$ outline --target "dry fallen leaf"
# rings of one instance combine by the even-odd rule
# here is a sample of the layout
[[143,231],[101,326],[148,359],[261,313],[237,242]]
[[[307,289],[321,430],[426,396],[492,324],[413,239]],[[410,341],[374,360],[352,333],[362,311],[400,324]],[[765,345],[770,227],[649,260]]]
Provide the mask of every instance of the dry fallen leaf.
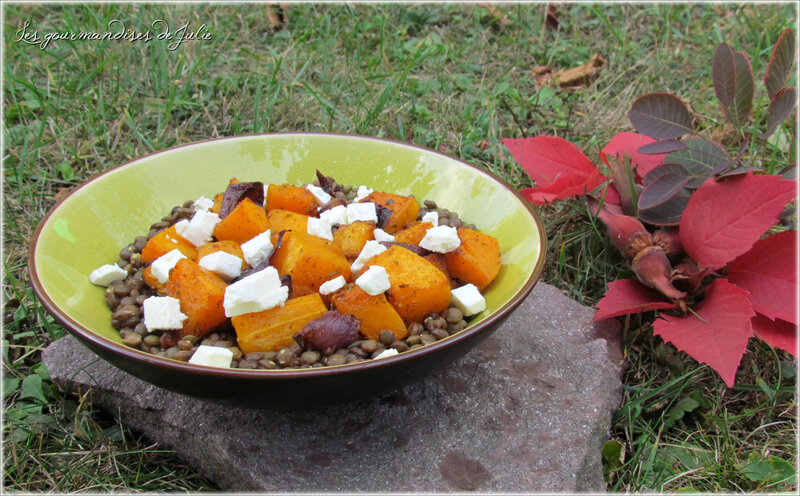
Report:
[[280,31],[288,22],[288,17],[286,3],[271,4],[271,3],[266,5],[266,13],[270,29],[274,31]]
[[549,85],[552,78],[552,68],[549,66],[540,65],[534,67],[531,71],[531,73],[534,78],[537,88],[540,88]]
[[596,53],[592,57],[588,62],[580,66],[571,69],[561,70],[554,74],[552,78],[552,83],[563,89],[576,89],[582,87],[588,87],[598,78],[602,69],[606,66],[607,62],[603,57]]
[[547,3],[545,7],[545,22],[547,27],[553,29],[557,29],[559,25],[560,14],[556,5],[552,3]]
[[72,187],[59,187],[54,195],[54,201],[57,203],[61,201],[67,197],[72,192],[74,188]]

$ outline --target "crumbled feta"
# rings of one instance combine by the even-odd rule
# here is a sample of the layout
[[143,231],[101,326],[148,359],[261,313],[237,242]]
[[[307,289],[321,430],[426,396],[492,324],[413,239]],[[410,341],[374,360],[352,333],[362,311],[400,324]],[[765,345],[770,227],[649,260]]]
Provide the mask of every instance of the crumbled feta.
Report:
[[215,213],[200,210],[196,212],[190,221],[186,222],[182,221],[175,224],[175,228],[178,233],[196,246],[199,246],[211,241],[213,231],[216,225],[220,220],[219,216]]
[[355,284],[365,291],[368,295],[377,295],[384,292],[390,288],[390,284],[387,272],[383,266],[370,266],[363,274],[356,279]]
[[325,220],[319,218],[313,217],[309,217],[307,224],[307,233],[327,240],[332,241],[333,239],[331,229],[331,225]]
[[238,315],[266,310],[278,306],[282,306],[288,297],[288,287],[281,285],[278,273],[274,267],[269,266],[264,269],[248,276],[228,286],[225,291],[223,306],[227,317],[233,317]]
[[230,368],[233,358],[233,353],[230,349],[216,346],[204,345],[200,345],[196,350],[189,360],[189,363],[197,365],[202,365],[226,368]]
[[265,184],[267,183],[263,184],[263,195],[264,201],[262,206],[266,206],[267,200],[268,190],[269,184]]
[[324,205],[330,201],[332,197],[320,187],[316,186],[312,184],[310,184],[305,187],[314,195],[318,202]]
[[384,350],[374,357],[374,359],[384,358],[397,355],[399,354],[398,350],[394,348],[389,348]]
[[458,236],[456,228],[442,225],[431,228],[427,230],[425,235],[418,245],[428,250],[439,253],[447,253],[452,251],[459,247],[461,242]]
[[340,289],[345,286],[346,282],[345,278],[340,275],[340,276],[322,283],[319,288],[319,293],[323,295],[327,295],[332,293]]
[[371,202],[363,202],[361,203],[352,203],[347,205],[347,222],[352,223],[358,221],[369,221],[378,222],[377,213],[375,204]]
[[216,251],[205,256],[198,261],[199,265],[215,273],[225,280],[229,281],[237,277],[241,274],[242,259],[232,254],[222,251]]
[[200,196],[193,204],[196,211],[207,211],[213,207],[214,203],[212,199],[207,198],[204,196]]
[[387,249],[385,246],[374,240],[369,240],[362,249],[355,261],[351,265],[351,269],[353,272],[357,272],[361,270],[367,261]]
[[241,248],[246,262],[252,267],[255,267],[265,261],[269,256],[273,248],[271,241],[271,231],[268,230],[260,234],[241,244]]
[[375,190],[371,189],[364,185],[360,185],[358,189],[356,195],[352,201],[354,203],[360,202],[361,200],[365,198]]
[[438,212],[432,211],[424,214],[422,218],[421,217],[421,222],[429,222],[435,227],[439,225],[438,223],[439,215],[438,217]]
[[319,214],[319,218],[327,222],[331,226],[339,224],[339,225],[343,225],[348,223],[347,209],[344,205],[338,205],[330,209],[324,211]]
[[188,317],[181,312],[180,303],[178,299],[172,297],[166,296],[161,297],[157,296],[151,296],[143,301],[144,324],[148,330],[161,329],[182,329],[183,323]]
[[466,284],[466,285],[456,288],[451,291],[452,302],[460,309],[465,316],[473,315],[481,312],[486,309],[486,302],[483,296],[474,284]]
[[108,286],[113,282],[125,279],[129,273],[124,269],[115,264],[106,264],[92,271],[89,276],[90,282],[97,285],[104,286]]
[[161,284],[166,283],[169,277],[169,272],[178,262],[180,260],[187,257],[177,249],[174,249],[157,258],[152,262],[151,267],[152,275],[156,277]]
[[395,241],[395,236],[387,233],[383,230],[379,228],[376,228],[373,233],[375,240],[381,242],[391,242]]

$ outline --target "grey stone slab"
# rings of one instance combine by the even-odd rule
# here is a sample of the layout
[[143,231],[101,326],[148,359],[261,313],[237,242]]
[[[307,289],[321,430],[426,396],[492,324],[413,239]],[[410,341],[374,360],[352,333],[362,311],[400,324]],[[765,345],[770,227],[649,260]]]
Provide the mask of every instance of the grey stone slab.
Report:
[[176,394],[151,386],[103,361],[71,337],[62,338],[45,349],[44,359],[53,379],[64,389],[84,392],[91,389],[94,404],[117,415],[123,423],[165,448],[169,448],[225,490],[269,492],[503,492],[508,493],[605,491],[601,467],[601,447],[608,435],[611,417],[621,401],[621,353],[615,323],[592,324],[593,311],[562,295],[556,288],[540,282],[529,297],[494,334],[458,361],[420,381],[375,398],[315,411],[274,411],[225,407]]

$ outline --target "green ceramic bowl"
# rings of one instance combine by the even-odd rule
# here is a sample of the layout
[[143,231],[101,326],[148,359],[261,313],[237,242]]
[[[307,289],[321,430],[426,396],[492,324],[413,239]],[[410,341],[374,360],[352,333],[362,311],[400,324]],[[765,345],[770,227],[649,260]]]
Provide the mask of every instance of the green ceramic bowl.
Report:
[[[108,171],[82,185],[52,209],[37,227],[28,260],[34,290],[47,309],[74,335],[102,357],[122,369],[156,385],[181,393],[228,403],[254,404],[254,398],[286,398],[287,402],[342,400],[395,388],[459,357],[492,331],[529,294],[538,279],[544,263],[546,237],[540,219],[520,194],[491,174],[452,157],[423,148],[389,140],[357,136],[301,133],[248,136],[205,141],[154,153]],[[384,359],[334,367],[277,371],[226,369],[199,366],[158,357],[126,347],[110,322],[110,311],[105,304],[103,288],[89,283],[88,275],[94,268],[116,261],[119,251],[178,204],[223,191],[230,178],[268,183],[306,184],[313,181],[317,169],[345,184],[365,184],[378,191],[415,195],[419,200],[431,199],[500,240],[502,267],[498,277],[486,291],[487,310],[477,316],[465,330],[423,348]]]

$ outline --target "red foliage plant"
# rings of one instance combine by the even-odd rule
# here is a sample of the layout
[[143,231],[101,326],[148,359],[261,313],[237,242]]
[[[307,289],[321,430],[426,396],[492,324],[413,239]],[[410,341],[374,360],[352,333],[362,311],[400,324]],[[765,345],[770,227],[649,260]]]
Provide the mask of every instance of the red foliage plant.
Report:
[[[737,369],[751,337],[756,337],[797,357],[797,231],[777,224],[788,203],[795,201],[797,184],[788,174],[768,174],[749,165],[741,158],[749,142],[740,131],[750,121],[755,84],[748,57],[723,43],[716,50],[712,65],[712,80],[724,117],[743,141],[738,154],[732,158],[721,144],[695,135],[691,112],[677,96],[662,92],[641,96],[634,103],[628,116],[636,132],[619,132],[599,153],[607,175],[575,146],[562,138],[547,136],[502,140],[507,148],[536,184],[520,192],[534,204],[540,205],[584,195],[592,212],[606,225],[611,243],[628,259],[637,278],[612,281],[596,306],[595,320],[653,311],[658,312],[653,333],[718,372],[729,388],[733,386]],[[764,81],[771,103],[764,122],[755,124],[767,130],[759,137],[765,141],[793,111],[797,90],[785,86],[794,56],[794,31],[786,30],[775,43]]]

